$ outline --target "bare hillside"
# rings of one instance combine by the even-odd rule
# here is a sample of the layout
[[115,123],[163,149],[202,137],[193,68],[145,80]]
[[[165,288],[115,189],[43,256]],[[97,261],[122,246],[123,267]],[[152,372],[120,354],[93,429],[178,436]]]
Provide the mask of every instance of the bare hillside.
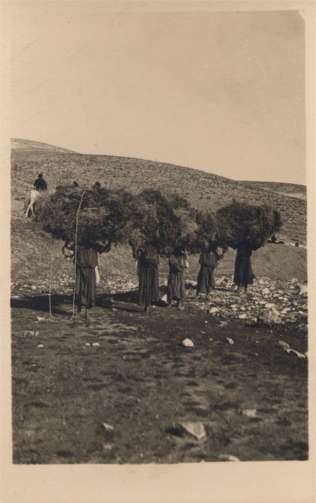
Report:
[[16,138],[11,138],[11,149],[16,150],[22,152],[56,152],[71,153],[72,151],[68,149],[63,148],[41,142],[24,139]]
[[266,190],[285,195],[302,199],[306,199],[306,185],[287,183],[272,182],[250,181],[243,181],[242,184],[247,186],[251,188]]

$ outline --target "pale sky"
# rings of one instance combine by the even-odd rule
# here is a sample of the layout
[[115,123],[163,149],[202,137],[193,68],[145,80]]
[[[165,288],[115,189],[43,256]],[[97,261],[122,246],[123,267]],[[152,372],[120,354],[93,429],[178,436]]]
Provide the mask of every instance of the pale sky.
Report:
[[83,4],[68,2],[15,3],[11,5],[11,136],[46,142],[84,153],[100,153],[135,157],[184,165],[237,179],[276,181],[305,183],[304,51],[304,20],[297,11],[237,13],[133,12],[110,12],[104,2]]

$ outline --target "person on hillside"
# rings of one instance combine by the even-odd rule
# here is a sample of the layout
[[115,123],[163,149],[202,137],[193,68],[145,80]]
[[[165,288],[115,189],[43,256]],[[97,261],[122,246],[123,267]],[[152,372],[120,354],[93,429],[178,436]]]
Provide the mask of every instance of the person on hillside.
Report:
[[159,302],[159,255],[157,250],[153,243],[148,243],[137,250],[137,269],[139,281],[138,301],[140,305],[144,307],[144,311],[147,312],[149,307],[154,303]]
[[88,310],[95,306],[96,300],[96,287],[100,280],[98,266],[98,253],[96,249],[91,247],[91,245],[87,244],[85,245],[79,245],[77,249],[76,272],[76,296],[77,312],[83,314],[85,319],[88,319]]
[[92,189],[98,191],[101,189],[101,183],[98,181],[97,181],[93,184]]
[[236,248],[237,250],[235,262],[234,277],[234,282],[237,287],[238,292],[242,287],[246,293],[248,286],[253,283],[254,275],[252,269],[251,261],[251,257],[253,249],[251,241],[248,235],[236,243]]
[[184,277],[185,271],[188,267],[188,263],[186,254],[184,248],[177,248],[174,252],[169,259],[169,272],[167,292],[167,297],[169,306],[172,306],[174,302],[177,307],[182,310],[183,308],[183,303],[185,296],[185,290]]
[[36,207],[38,202],[41,198],[44,192],[47,191],[47,184],[43,177],[43,173],[39,173],[39,174],[33,185],[33,189],[31,189],[29,197],[27,201],[25,215],[26,218],[34,216],[36,212]]
[[47,187],[48,188],[46,180],[44,178],[42,173],[39,173],[34,183],[34,188],[39,192],[43,192],[47,191]]
[[200,255],[199,259],[200,269],[198,274],[197,283],[197,296],[206,296],[210,294],[211,289],[215,289],[215,270],[218,264],[218,262],[222,257],[218,251],[218,246],[216,240],[210,240]]

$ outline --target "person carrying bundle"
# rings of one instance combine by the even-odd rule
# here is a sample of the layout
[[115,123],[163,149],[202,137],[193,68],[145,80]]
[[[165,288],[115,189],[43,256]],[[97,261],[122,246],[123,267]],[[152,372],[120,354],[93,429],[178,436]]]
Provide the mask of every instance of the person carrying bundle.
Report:
[[91,244],[79,245],[77,249],[77,260],[75,261],[75,245],[73,241],[67,240],[62,248],[62,252],[65,258],[76,262],[76,276],[75,295],[78,313],[82,313],[87,320],[88,316],[88,310],[94,306],[96,302],[96,287],[100,281],[100,277],[98,261],[98,253],[108,252],[111,247],[111,242],[96,241],[92,248]]
[[141,306],[144,306],[144,312],[148,311],[149,306],[159,301],[159,269],[158,271],[159,263],[159,254],[153,243],[148,243],[137,250],[137,267],[139,282],[138,301]]
[[183,309],[183,303],[185,296],[185,290],[184,275],[185,271],[188,267],[188,263],[185,251],[183,248],[177,248],[174,252],[169,259],[169,273],[167,291],[167,298],[169,306],[172,306],[175,301],[177,307],[181,310]]
[[86,320],[88,317],[88,310],[95,306],[96,300],[96,287],[100,280],[98,266],[98,255],[97,250],[89,245],[80,245],[77,250],[76,271],[76,301],[78,313],[82,313]]
[[205,296],[209,295],[210,291],[215,288],[215,270],[218,264],[218,261],[223,257],[218,252],[218,247],[216,241],[210,240],[204,250],[200,255],[199,261],[200,267],[197,280],[197,295],[201,296]]
[[253,282],[254,276],[252,269],[251,262],[251,258],[253,247],[249,235],[247,235],[242,239],[236,242],[236,248],[237,250],[235,262],[234,277],[234,282],[237,286],[237,289],[239,292],[242,287],[246,293],[249,284],[250,286]]
[[67,241],[62,249],[63,254],[67,260],[72,259],[76,262],[76,275],[75,296],[77,307],[77,312],[83,314],[84,318],[88,319],[88,310],[95,306],[96,296],[96,286],[100,281],[98,265],[98,253],[96,247],[92,248],[89,244],[77,246],[77,259],[75,260],[75,246],[73,242]]

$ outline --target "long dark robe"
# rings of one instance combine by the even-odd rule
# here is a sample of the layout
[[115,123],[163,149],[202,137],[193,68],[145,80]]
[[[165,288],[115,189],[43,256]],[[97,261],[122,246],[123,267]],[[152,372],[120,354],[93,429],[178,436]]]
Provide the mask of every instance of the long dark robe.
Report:
[[234,283],[240,287],[246,287],[253,283],[254,274],[253,273],[251,263],[252,248],[251,244],[249,240],[242,240],[237,243],[237,252],[235,262],[234,279]]
[[77,253],[77,259],[76,290],[77,304],[79,308],[83,307],[90,308],[94,306],[96,301],[96,274],[95,269],[98,264],[98,259],[96,250],[89,248],[79,246]]
[[158,268],[159,264],[159,255],[154,247],[147,247],[146,249],[142,250],[138,253],[138,266],[139,288],[138,300],[140,305],[147,306],[159,301],[159,272]]
[[210,290],[215,288],[215,270],[217,266],[218,262],[218,255],[215,248],[201,253],[199,261],[200,265],[200,270],[198,274],[197,285],[197,293],[202,294],[209,294]]
[[185,295],[184,275],[185,267],[185,258],[183,255],[179,256],[172,255],[169,260],[169,273],[167,291],[167,296],[169,304],[173,300],[179,301],[184,299]]

